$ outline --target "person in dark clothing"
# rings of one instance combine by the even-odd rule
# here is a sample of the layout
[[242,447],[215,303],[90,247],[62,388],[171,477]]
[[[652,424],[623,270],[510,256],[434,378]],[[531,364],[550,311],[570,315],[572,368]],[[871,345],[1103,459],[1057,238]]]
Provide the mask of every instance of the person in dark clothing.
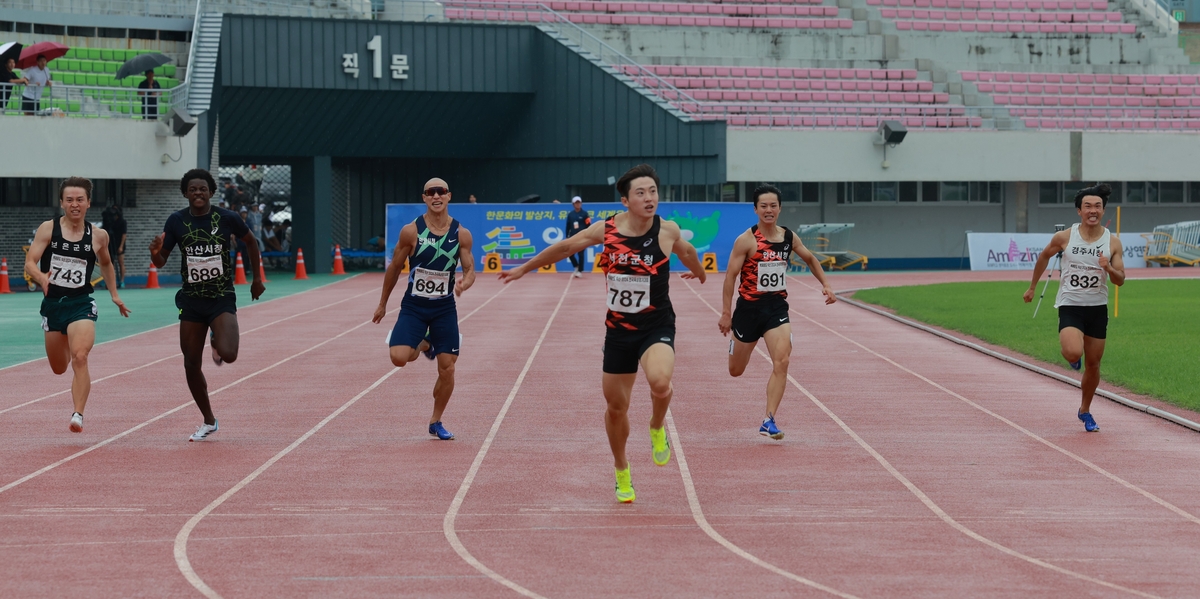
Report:
[[27,84],[29,80],[15,75],[15,61],[11,58],[6,60],[0,72],[0,114],[6,108],[14,85],[17,84]]
[[[144,119],[157,119],[158,113],[158,97],[162,92],[148,91],[140,91],[139,94],[142,98],[142,115]],[[160,84],[155,80],[155,76],[152,70],[145,71],[145,79],[138,86],[138,90],[156,90],[161,89]]]
[[103,227],[109,235],[109,253],[116,267],[116,275],[118,288],[124,288],[123,282],[125,273],[124,263],[125,245],[127,238],[127,222],[123,217],[121,208],[116,205],[112,205],[104,212]]
[[[565,231],[566,237],[569,238],[586,229],[591,223],[590,216],[588,212],[582,209],[582,198],[576,195],[572,200],[574,210],[567,214],[566,220]],[[569,257],[571,263],[575,269],[573,277],[581,277],[585,263],[585,255],[584,250]]]

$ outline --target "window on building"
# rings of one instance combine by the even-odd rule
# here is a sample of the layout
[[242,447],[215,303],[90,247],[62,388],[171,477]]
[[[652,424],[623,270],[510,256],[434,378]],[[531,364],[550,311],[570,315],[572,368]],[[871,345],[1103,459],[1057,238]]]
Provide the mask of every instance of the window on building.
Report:
[[0,21],[0,32],[9,32],[13,31],[14,26],[14,22],[8,21]]
[[1092,185],[1090,183],[1078,182],[1064,182],[1062,185],[1063,189],[1062,194],[1062,202],[1074,205],[1073,204],[1075,196],[1079,191]]
[[780,203],[799,203],[801,200],[801,183],[781,183],[776,185],[781,191]]
[[1145,182],[1127,182],[1125,185],[1125,201],[1128,203],[1143,203],[1147,201],[1147,192]]
[[968,184],[965,182],[942,182],[940,190],[940,201],[945,202],[965,202],[969,200],[968,191]]
[[873,198],[872,193],[873,185],[869,182],[857,182],[852,184],[852,190],[853,196],[851,201],[855,203],[866,203],[872,201]]
[[1158,199],[1159,203],[1180,203],[1184,202],[1184,184],[1181,182],[1161,182],[1157,184],[1158,186]]
[[97,36],[104,38],[127,38],[128,36],[127,29],[123,28],[99,27],[97,30]]
[[159,40],[164,41],[187,42],[191,32],[179,31],[159,30]]
[[919,198],[919,183],[915,182],[899,182],[898,187],[899,191],[898,198],[898,202],[916,202]]
[[32,33],[33,28],[31,23],[27,23],[15,22],[14,25],[13,31],[19,33]]
[[56,35],[60,36],[66,34],[66,27],[61,25],[39,24],[35,24],[33,28],[35,34],[50,35]]
[[812,182],[801,183],[801,203],[819,203],[821,200],[821,184]]
[[878,182],[873,184],[872,202],[898,202],[898,182]]
[[1189,196],[1189,201],[1195,203],[1200,203],[1200,182],[1191,182],[1187,185],[1190,191]]
[[1055,182],[1041,182],[1038,184],[1039,194],[1039,204],[1055,204],[1060,202],[1059,184]]
[[935,202],[939,200],[940,190],[940,186],[938,182],[921,182],[921,202]]
[[133,29],[132,28],[128,30],[128,37],[132,39],[138,39],[153,40],[157,39],[157,30]]
[[67,28],[68,35],[84,37],[95,37],[96,29],[95,27],[69,26]]
[[991,182],[987,184],[988,188],[988,199],[989,203],[1003,203],[1005,194],[1005,184],[1002,182]]

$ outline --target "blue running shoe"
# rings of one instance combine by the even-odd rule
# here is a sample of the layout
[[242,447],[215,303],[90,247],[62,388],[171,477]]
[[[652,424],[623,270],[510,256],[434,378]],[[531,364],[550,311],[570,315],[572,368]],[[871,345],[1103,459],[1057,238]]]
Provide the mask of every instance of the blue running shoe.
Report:
[[1082,366],[1082,358],[1073,362],[1068,362],[1071,368],[1076,371],[1080,371]]
[[434,348],[432,345],[429,331],[427,330],[426,336],[424,337],[423,341],[429,345],[428,349],[421,352],[427,359],[432,361],[436,359],[436,355],[434,352]]
[[773,439],[779,440],[784,437],[784,433],[778,429],[772,415],[765,419],[760,427],[759,432],[760,435],[767,436]]
[[1090,412],[1081,412],[1076,415],[1084,423],[1086,432],[1098,432],[1100,429]]
[[450,440],[454,439],[454,435],[443,427],[441,420],[429,425],[429,434],[437,437],[441,440]]

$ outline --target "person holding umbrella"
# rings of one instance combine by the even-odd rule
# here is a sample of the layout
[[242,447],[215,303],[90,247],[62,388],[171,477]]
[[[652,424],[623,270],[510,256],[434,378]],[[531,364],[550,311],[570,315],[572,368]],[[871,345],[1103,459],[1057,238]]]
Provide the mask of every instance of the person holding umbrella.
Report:
[[[147,91],[138,91],[139,95],[142,96],[142,115],[144,119],[157,119],[158,113],[158,97],[161,92]],[[155,79],[155,75],[153,70],[147,70],[145,73],[145,78],[138,86],[138,90],[155,90],[162,89],[160,85]]]
[[24,72],[24,78],[26,82],[26,86],[22,96],[22,111],[27,116],[35,114],[40,108],[40,101],[44,87],[53,87],[50,70],[46,66],[48,61],[45,55],[38,54],[36,58],[36,65],[30,68],[26,68]]
[[27,80],[18,76],[14,73],[16,61],[20,56],[22,45],[16,42],[10,42],[0,46],[0,115],[7,106],[11,93],[13,84],[26,84]]

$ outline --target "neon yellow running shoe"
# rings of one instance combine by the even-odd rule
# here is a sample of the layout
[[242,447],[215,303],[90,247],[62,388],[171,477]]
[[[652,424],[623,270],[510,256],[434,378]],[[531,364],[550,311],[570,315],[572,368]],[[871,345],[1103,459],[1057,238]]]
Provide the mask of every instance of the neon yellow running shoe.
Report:
[[653,457],[654,463],[659,466],[664,466],[669,463],[671,455],[670,447],[666,437],[665,427],[657,429],[650,428],[650,435],[652,443]]
[[617,500],[622,503],[632,503],[635,499],[635,492],[631,484],[631,474],[629,466],[623,470],[615,470],[616,484],[615,489]]

